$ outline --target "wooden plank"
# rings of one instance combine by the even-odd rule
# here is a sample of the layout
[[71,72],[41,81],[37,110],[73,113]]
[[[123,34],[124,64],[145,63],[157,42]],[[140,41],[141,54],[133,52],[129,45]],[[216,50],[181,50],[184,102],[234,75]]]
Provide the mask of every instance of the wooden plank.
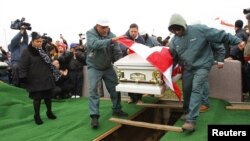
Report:
[[166,125],[156,124],[143,122],[135,121],[128,120],[124,119],[115,118],[111,118],[108,120],[118,123],[132,126],[141,127],[153,129],[160,130],[172,131],[177,132],[183,132],[182,128],[180,127]]
[[150,108],[171,108],[182,109],[183,106],[180,104],[155,104],[141,103],[137,103],[136,105]]
[[250,107],[250,102],[234,102],[232,103],[229,104],[233,106],[242,105],[249,105]]
[[230,106],[226,106],[226,109],[229,110],[250,110],[250,105],[234,105]]

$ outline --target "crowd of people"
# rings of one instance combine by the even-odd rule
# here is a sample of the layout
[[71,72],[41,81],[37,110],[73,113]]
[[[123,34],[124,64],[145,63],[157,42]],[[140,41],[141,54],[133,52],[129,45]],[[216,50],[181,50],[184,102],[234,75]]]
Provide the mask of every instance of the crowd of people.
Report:
[[37,125],[44,123],[40,117],[40,110],[41,100],[44,99],[45,104],[47,108],[47,114],[48,118],[52,119],[56,119],[56,117],[52,111],[52,104],[51,99],[53,98],[57,99],[74,98],[78,98],[82,96],[83,78],[83,66],[86,65],[86,55],[85,46],[83,43],[84,39],[82,35],[83,34],[79,35],[79,43],[72,43],[68,46],[67,42],[62,35],[60,35],[61,41],[52,42],[52,38],[45,34],[41,35],[37,32],[31,32],[31,40],[29,43],[29,37],[28,32],[23,25],[12,39],[8,47],[8,51],[5,51],[1,46],[1,61],[8,63],[8,67],[5,68],[3,74],[1,70],[1,80],[14,86],[23,88],[27,90],[31,99],[33,99],[34,115],[34,120]]
[[[44,100],[47,110],[46,114],[48,118],[53,120],[57,118],[56,114],[52,111],[52,98],[62,99],[71,97],[76,98],[83,96],[83,79],[85,76],[83,72],[83,66],[87,66],[89,93],[88,95],[89,103],[89,115],[91,119],[91,127],[97,129],[100,125],[98,120],[101,115],[99,114],[100,96],[98,90],[100,86],[100,82],[104,82],[110,96],[112,104],[112,116],[127,117],[129,114],[122,110],[121,99],[121,93],[116,91],[115,87],[118,83],[118,78],[113,66],[114,62],[131,53],[131,51],[117,42],[121,38],[126,38],[145,45],[151,48],[155,46],[168,46],[173,57],[174,62],[182,67],[183,109],[184,113],[182,119],[186,121],[181,127],[187,131],[194,131],[196,128],[196,123],[200,110],[206,111],[211,106],[208,99],[209,93],[208,74],[211,69],[212,65],[216,64],[219,69],[223,68],[224,59],[230,59],[239,60],[242,65],[242,77],[243,85],[242,89],[244,93],[250,93],[250,64],[250,40],[249,36],[250,22],[250,15],[249,13],[245,15],[248,21],[248,28],[243,29],[243,21],[239,20],[235,21],[235,36],[224,31],[201,24],[187,25],[185,18],[178,14],[172,14],[168,28],[173,37],[168,36],[163,41],[161,37],[154,37],[145,32],[140,32],[139,27],[136,23],[132,23],[124,34],[125,35],[117,36],[112,32],[108,19],[98,19],[93,28],[89,29],[86,33],[86,44],[83,44],[84,37],[79,33],[79,42],[68,44],[62,35],[60,35],[61,41],[57,41],[53,44],[53,39],[45,34],[41,35],[37,32],[32,32],[30,43],[28,33],[25,27],[21,27],[17,34],[13,38],[10,43],[7,52],[0,46],[1,56],[1,60],[9,64],[7,83],[26,89],[29,94],[29,98],[33,99],[34,115],[34,120],[37,125],[43,124],[40,114],[41,101]],[[142,103],[142,94],[129,93],[129,99],[128,103]]]

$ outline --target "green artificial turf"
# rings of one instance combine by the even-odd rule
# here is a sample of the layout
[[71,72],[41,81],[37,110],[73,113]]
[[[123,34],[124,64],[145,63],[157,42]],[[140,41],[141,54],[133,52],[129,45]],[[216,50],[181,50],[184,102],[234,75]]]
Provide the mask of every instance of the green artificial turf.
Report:
[[[117,124],[108,120],[112,117],[112,105],[110,100],[100,100],[100,128],[96,130],[92,129],[90,125],[90,121],[88,107],[88,99],[84,97],[77,99],[53,100],[52,106],[54,112],[58,118],[55,120],[51,120],[46,117],[46,110],[45,105],[46,104],[42,103],[41,108],[41,117],[45,124],[40,125],[36,125],[33,120],[33,116],[34,112],[33,109],[32,100],[28,98],[28,93],[23,89],[11,86],[4,83],[0,82],[0,140],[3,141],[70,141],[68,140],[77,141],[90,141],[116,126]],[[127,104],[126,102],[122,102],[123,110],[129,113],[129,117],[141,110],[143,108],[133,104]]]
[[[227,102],[222,100],[211,98],[210,97],[211,103],[211,107],[209,111],[204,113],[200,113],[200,115],[198,118],[195,132],[190,132],[192,133],[186,132],[179,133],[175,132],[167,132],[161,139],[161,141],[207,141],[208,139],[208,125],[250,125],[250,114],[249,110],[228,110],[227,111],[226,106],[231,105]],[[183,123],[185,122],[179,119],[174,126],[176,126],[181,127]]]

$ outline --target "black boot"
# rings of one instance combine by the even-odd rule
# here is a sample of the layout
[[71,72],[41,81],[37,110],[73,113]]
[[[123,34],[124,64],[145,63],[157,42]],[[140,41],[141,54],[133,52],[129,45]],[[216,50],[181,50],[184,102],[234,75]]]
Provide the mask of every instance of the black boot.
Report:
[[46,107],[47,107],[47,113],[46,111],[47,116],[49,119],[53,119],[53,120],[57,118],[53,113],[52,110],[52,104],[51,99],[44,99]]
[[113,110],[112,116],[113,114],[113,116],[122,117],[127,117],[128,115],[129,114],[125,112],[120,109],[118,110]]
[[43,124],[43,122],[40,117],[40,107],[41,99],[34,99],[33,102],[34,112],[35,110],[34,116],[34,120],[37,125],[39,125]]
[[99,127],[99,123],[98,119],[99,117],[95,115],[93,116],[91,116],[91,120],[92,118],[91,122],[91,126],[93,129],[97,129]]
[[34,115],[34,120],[37,125],[39,125],[43,124],[43,122],[40,117],[39,115]]
[[46,113],[48,118],[53,120],[57,118],[53,113],[52,111],[47,111]]

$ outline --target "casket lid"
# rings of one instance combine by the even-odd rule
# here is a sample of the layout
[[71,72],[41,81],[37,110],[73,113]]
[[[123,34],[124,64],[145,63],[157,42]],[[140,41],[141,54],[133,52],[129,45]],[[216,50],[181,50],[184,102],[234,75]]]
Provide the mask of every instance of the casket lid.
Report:
[[116,66],[151,66],[149,67],[153,66],[146,60],[141,57],[137,54],[135,53],[131,53],[133,54],[130,54],[120,59],[113,64]]

